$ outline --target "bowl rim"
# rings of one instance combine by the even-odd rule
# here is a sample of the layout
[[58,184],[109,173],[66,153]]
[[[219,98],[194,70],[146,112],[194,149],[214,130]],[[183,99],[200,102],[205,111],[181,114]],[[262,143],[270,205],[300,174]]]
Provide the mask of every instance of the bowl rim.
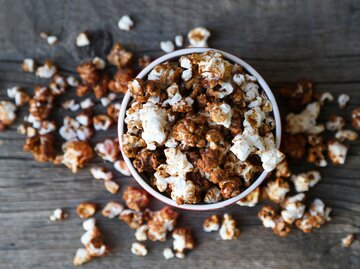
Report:
[[[127,108],[131,98],[129,90],[127,91],[122,101],[118,121],[118,137],[122,155],[125,162],[129,169],[131,174],[142,188],[143,188],[151,195],[157,199],[168,205],[182,209],[198,211],[205,211],[219,209],[234,204],[246,196],[259,186],[262,183],[269,173],[264,170],[252,184],[238,195],[229,199],[210,204],[185,204],[179,205],[173,200],[155,189],[143,179],[141,175],[137,172],[129,158],[122,152],[122,137],[125,123],[124,122]],[[209,51],[215,51],[220,53],[228,60],[241,66],[251,75],[257,78],[258,82],[263,90],[264,90],[268,98],[272,105],[275,122],[275,142],[276,148],[279,148],[281,140],[281,122],[279,109],[275,98],[269,86],[260,74],[251,66],[243,60],[238,57],[226,52],[212,48],[185,48],[163,55],[152,62],[141,71],[136,77],[142,79],[157,65],[181,56],[196,53],[201,53]]]

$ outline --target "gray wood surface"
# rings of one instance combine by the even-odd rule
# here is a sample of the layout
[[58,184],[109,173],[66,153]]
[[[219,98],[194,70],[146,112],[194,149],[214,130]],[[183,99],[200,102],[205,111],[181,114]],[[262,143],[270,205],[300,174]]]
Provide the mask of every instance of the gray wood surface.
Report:
[[[6,96],[5,88],[15,85],[23,85],[29,89],[36,83],[41,82],[32,75],[22,73],[19,66],[24,57],[33,57],[40,60],[51,58],[65,71],[73,73],[77,64],[89,55],[76,49],[74,43],[77,33],[84,30],[105,30],[111,33],[114,41],[119,41],[139,54],[146,53],[154,57],[163,54],[159,49],[159,41],[172,39],[177,34],[186,34],[189,29],[201,25],[211,29],[210,45],[238,55],[254,66],[264,77],[274,89],[285,83],[293,82],[300,77],[307,77],[315,81],[318,90],[330,91],[335,95],[346,93],[352,97],[348,107],[339,113],[349,118],[350,109],[360,105],[360,1],[287,1],[283,0],[259,1],[203,1],[199,0],[185,1],[166,0],[144,1],[72,1],[40,1],[0,0],[0,99]],[[146,242],[150,254],[144,258],[130,254],[130,244],[135,241],[133,234],[126,225],[117,220],[107,220],[98,215],[99,223],[112,250],[108,256],[91,262],[84,268],[306,268],[360,268],[360,244],[357,240],[350,249],[342,249],[340,239],[349,233],[360,234],[360,141],[352,143],[346,165],[337,167],[331,165],[322,170],[323,181],[309,192],[310,197],[319,197],[333,208],[333,220],[312,234],[305,234],[294,230],[285,240],[273,235],[272,231],[262,227],[256,215],[260,207],[250,208],[234,206],[217,212],[231,212],[239,222],[242,235],[235,241],[220,241],[218,234],[205,234],[201,229],[201,222],[212,213],[181,212],[181,224],[191,227],[196,235],[197,247],[184,260],[174,259],[167,261],[162,257],[162,249],[171,244],[170,240],[165,243]],[[80,219],[75,216],[74,209],[80,201],[91,200],[103,205],[108,201],[120,198],[106,192],[101,183],[94,182],[87,168],[74,175],[67,168],[34,162],[30,154],[22,152],[23,137],[17,134],[15,125],[7,131],[0,134],[0,138],[3,143],[0,147],[0,269],[27,268],[71,268],[74,252],[81,244],[79,239],[83,232]],[[47,218],[56,207],[62,207],[70,211],[70,219],[60,223],[51,223]],[[137,23],[132,32],[118,31],[117,21],[124,14],[130,14]],[[48,31],[60,37],[58,44],[52,48],[37,36],[40,31]],[[137,185],[132,179],[117,175],[117,181],[121,183],[122,189],[127,185]],[[325,119],[338,108],[334,102],[321,115],[321,119]],[[159,202],[152,202],[153,209],[162,206]],[[309,166],[298,165],[298,172]]]

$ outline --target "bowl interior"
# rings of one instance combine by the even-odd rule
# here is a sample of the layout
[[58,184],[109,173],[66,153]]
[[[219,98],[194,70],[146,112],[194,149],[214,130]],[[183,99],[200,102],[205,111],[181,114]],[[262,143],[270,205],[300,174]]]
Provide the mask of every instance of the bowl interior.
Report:
[[[273,107],[273,114],[276,126],[275,129],[275,143],[277,148],[279,148],[281,139],[281,123],[279,110],[274,96],[271,90],[265,81],[256,70],[244,61],[234,55],[216,49],[208,48],[189,48],[185,49],[181,49],[165,55],[155,60],[141,71],[137,76],[137,78],[143,79],[155,66],[163,62],[178,58],[183,55],[194,53],[202,53],[211,50],[220,52],[227,59],[234,63],[236,63],[243,67],[249,74],[257,78],[259,84],[266,94]],[[122,152],[123,158],[135,180],[150,194],[161,201],[171,206],[189,210],[212,210],[228,206],[238,201],[246,196],[261,184],[268,174],[268,172],[263,171],[255,181],[246,189],[238,195],[234,197],[217,203],[209,204],[188,204],[178,205],[175,201],[156,190],[140,175],[134,167],[130,159]],[[122,136],[125,126],[124,122],[126,110],[131,99],[129,91],[128,90],[123,99],[118,121],[118,133],[120,145],[122,149]]]

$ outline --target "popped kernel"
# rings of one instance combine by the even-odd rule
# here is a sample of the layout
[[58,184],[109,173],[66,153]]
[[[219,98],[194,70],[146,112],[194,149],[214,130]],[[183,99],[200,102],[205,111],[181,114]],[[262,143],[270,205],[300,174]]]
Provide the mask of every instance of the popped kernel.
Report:
[[218,215],[211,215],[211,216],[205,219],[203,223],[203,230],[206,232],[218,231],[220,228],[221,219],[220,218]]
[[134,22],[133,21],[128,15],[123,15],[125,16],[122,16],[118,22],[118,26],[120,30],[130,31],[130,29],[134,26]]
[[124,192],[122,197],[128,207],[129,208],[136,211],[140,211],[143,208],[147,206],[150,200],[146,191],[141,189],[136,188],[129,186]]
[[227,214],[224,214],[222,224],[219,230],[220,237],[224,240],[234,240],[240,235],[240,231],[237,227],[237,223],[236,222],[231,215]]
[[210,33],[206,28],[202,27],[198,27],[196,28],[195,28],[190,31],[189,32],[187,36],[191,46],[196,47],[208,47],[207,41],[210,36]]
[[85,219],[89,218],[95,214],[96,210],[96,204],[91,202],[82,202],[77,206],[76,211],[77,214],[80,218]]
[[335,140],[330,140],[327,145],[328,155],[329,159],[331,160],[333,164],[344,164],[345,162],[348,150],[348,147],[345,145]]
[[308,191],[311,187],[315,186],[321,179],[321,176],[319,172],[314,170],[312,170],[305,173],[303,173],[296,175],[292,175],[290,179],[293,183],[297,192],[303,192]]
[[132,253],[138,256],[146,256],[147,254],[147,249],[143,244],[136,242],[134,243],[132,243],[131,250]]
[[121,214],[124,209],[124,206],[121,204],[117,202],[108,202],[103,209],[102,208],[101,214],[105,217],[112,219],[116,217]]

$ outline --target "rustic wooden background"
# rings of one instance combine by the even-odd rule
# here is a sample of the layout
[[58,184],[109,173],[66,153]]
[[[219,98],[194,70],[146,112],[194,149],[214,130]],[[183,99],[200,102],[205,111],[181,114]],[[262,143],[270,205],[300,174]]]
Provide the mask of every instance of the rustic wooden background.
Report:
[[[95,53],[101,55],[110,41],[107,31],[112,34],[113,40],[121,42],[139,54],[146,53],[154,57],[163,54],[159,49],[159,41],[171,39],[177,34],[186,34],[189,29],[202,25],[211,30],[210,46],[238,55],[254,66],[275,90],[281,84],[293,82],[301,76],[315,80],[318,90],[327,90],[334,94],[347,93],[352,97],[348,108],[340,113],[348,118],[351,109],[360,105],[360,1],[288,1],[284,0],[258,1],[208,1],[195,0],[189,1],[161,0],[121,1],[42,1],[0,0],[0,97],[5,98],[6,88],[15,85],[22,85],[30,89],[38,81],[33,75],[21,73],[19,65],[24,57],[33,57],[41,60],[51,57],[66,73],[74,73],[76,64]],[[108,256],[91,262],[84,268],[311,268],[360,268],[360,244],[357,240],[350,249],[342,249],[340,239],[349,233],[355,233],[359,238],[360,226],[360,142],[356,141],[351,147],[346,165],[338,167],[332,166],[322,169],[323,181],[310,192],[310,197],[319,197],[333,208],[333,220],[312,234],[304,234],[294,230],[285,240],[273,235],[272,231],[262,227],[256,215],[259,209],[235,206],[219,211],[232,213],[239,222],[242,234],[236,241],[220,241],[218,234],[205,234],[201,229],[201,223],[210,213],[181,212],[181,223],[194,229],[198,247],[183,260],[175,259],[167,261],[162,257],[162,249],[171,244],[171,240],[164,243],[146,242],[150,252],[147,257],[138,257],[130,254],[130,246],[134,239],[133,233],[122,223],[117,220],[107,220],[98,215],[98,221],[112,250]],[[22,152],[23,137],[16,133],[16,125],[0,135],[1,143],[0,150],[0,268],[70,268],[75,250],[81,246],[79,239],[82,234],[81,221],[74,215],[74,208],[80,201],[91,200],[103,205],[108,201],[117,198],[106,192],[101,183],[95,182],[86,168],[74,175],[68,169],[35,162],[29,154]],[[84,30],[95,30],[105,43],[100,43],[97,51],[80,51],[75,48],[74,41],[77,33]],[[70,211],[70,219],[60,223],[52,223],[47,219],[54,208],[62,207]],[[117,22],[123,14],[130,14],[137,24],[132,32],[118,31]],[[37,36],[40,31],[48,31],[60,37],[58,44],[52,48]],[[137,184],[130,178],[125,178],[118,175],[117,179],[123,187]],[[324,120],[333,112],[337,113],[337,106],[333,102],[321,116]],[[161,206],[157,201],[151,205],[156,208]],[[298,171],[307,169],[300,165]]]

